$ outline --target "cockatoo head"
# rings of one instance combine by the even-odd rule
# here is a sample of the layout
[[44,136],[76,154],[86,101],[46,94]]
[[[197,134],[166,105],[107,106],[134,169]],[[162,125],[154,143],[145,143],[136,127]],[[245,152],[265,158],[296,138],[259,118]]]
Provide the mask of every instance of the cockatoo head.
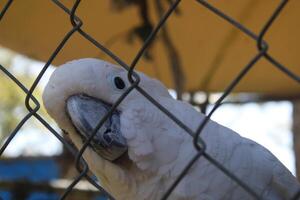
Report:
[[[160,199],[165,192],[185,167],[185,162],[192,159],[196,152],[192,143],[193,139],[190,137],[137,90],[133,89],[122,101],[103,123],[84,152],[83,156],[91,169],[101,182],[102,186],[110,192],[115,198],[124,200],[147,199]],[[130,86],[127,76],[127,71],[110,63],[95,59],[80,59],[65,64],[57,68],[52,75],[43,93],[44,104],[49,114],[68,135],[77,148],[81,148],[83,144],[91,135],[98,122],[104,117],[119,98]],[[250,142],[243,139],[231,131],[210,121],[202,135],[209,147],[205,150],[228,164],[233,169],[242,168],[237,171],[241,177],[247,177],[251,174],[258,175],[253,178],[254,187],[262,177],[267,177],[268,173],[260,169],[273,169],[266,171],[280,175],[269,174],[271,178],[264,178],[268,187],[273,185],[281,190],[281,185],[296,186],[294,179],[281,165],[275,164],[275,157],[270,157],[270,153]],[[201,194],[201,199],[221,199],[203,195],[208,191],[213,191],[218,186],[223,186],[225,181],[223,173],[213,166],[203,160],[193,165],[189,172],[177,186],[172,193],[170,199],[199,199]],[[150,78],[139,72],[140,82],[138,86],[144,90],[161,105],[167,109],[180,120],[196,131],[198,124],[204,120],[204,116],[195,111],[193,107],[182,102],[172,99],[167,90],[159,81]],[[256,156],[259,162],[265,163],[262,167],[255,168],[251,164]],[[244,153],[249,151],[251,156],[244,159]],[[269,194],[270,189],[257,187]],[[229,194],[237,187],[232,184]],[[228,197],[224,190],[219,193]],[[276,182],[277,177],[284,182]],[[241,174],[247,171],[249,166],[249,173]],[[241,197],[238,192],[236,197]]]
[[[82,148],[83,142],[87,140],[100,120],[105,116],[112,106],[119,98],[130,86],[127,76],[127,71],[122,68],[101,60],[88,58],[69,62],[57,68],[52,74],[43,94],[43,100],[47,111],[63,130],[68,133],[69,137],[78,148]],[[143,170],[150,167],[149,162],[145,162],[154,151],[152,141],[154,136],[151,132],[151,127],[156,123],[162,123],[155,115],[150,114],[155,107],[143,96],[137,90],[133,89],[112,113],[100,128],[94,136],[84,154],[84,157],[90,165],[94,163],[110,163],[111,167],[115,167],[113,161],[127,154],[127,159],[138,167]],[[158,100],[163,97],[171,98],[166,88],[158,81],[150,78],[141,73],[138,73],[140,78],[139,86],[149,93],[153,98]],[[90,166],[96,170],[101,170],[100,166]],[[157,108],[154,112],[159,112]]]

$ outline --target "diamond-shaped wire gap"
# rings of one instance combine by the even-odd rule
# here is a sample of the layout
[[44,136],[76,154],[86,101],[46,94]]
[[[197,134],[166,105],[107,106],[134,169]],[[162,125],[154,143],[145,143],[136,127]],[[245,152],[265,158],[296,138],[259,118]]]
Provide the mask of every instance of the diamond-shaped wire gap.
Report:
[[[129,68],[127,65],[125,66],[121,63],[116,60],[116,61],[126,69],[128,70],[128,74],[130,78],[131,77],[130,73],[134,73],[134,68],[136,65],[138,61],[143,54],[146,49],[159,31],[164,24],[167,20],[169,16],[173,13],[180,2],[180,0],[176,0],[169,8],[169,9],[159,21],[155,28],[154,29],[147,38],[146,41],[142,47],[137,55],[132,62],[131,66]],[[191,135],[193,135],[193,131],[192,131],[179,120],[166,109],[162,106],[148,94],[142,88],[137,85],[136,89],[151,102],[155,104],[158,108],[171,118],[175,123],[179,124],[179,126],[185,130]],[[97,46],[99,48],[102,50],[101,48]],[[130,79],[132,80],[133,79],[129,78],[130,81]]]
[[[78,32],[83,38],[88,40],[89,41],[100,50],[110,57],[120,65],[128,71],[130,68],[126,63],[111,51],[100,43],[87,33],[83,30],[80,28],[79,27]],[[71,17],[70,16],[71,24],[76,24],[76,22],[75,20],[79,20],[77,16],[76,18],[74,6],[73,9],[74,10],[70,10],[59,1],[57,0],[52,0],[52,2],[56,4],[59,7],[65,12],[71,16],[74,16],[74,19]],[[139,82],[139,77],[138,75],[134,73],[137,82],[138,80]],[[77,2],[81,2],[79,1],[77,0]]]
[[0,13],[0,22],[2,20],[5,14],[11,5],[13,1],[14,0],[8,0],[6,4],[4,6]]
[[74,27],[67,33],[63,39],[59,44],[46,63],[40,72],[31,86],[25,100],[25,104],[28,110],[31,111],[32,109],[29,103],[30,97],[43,75],[46,71],[59,52],[64,46],[68,40],[78,29],[81,25],[82,24],[78,24],[78,25]]
[[[170,15],[175,11],[180,2],[180,0],[178,0],[171,4],[171,5],[168,10],[160,20],[154,29],[151,33],[147,38],[144,44],[132,62],[132,63],[129,68],[129,71],[127,66],[124,68],[128,70],[128,79],[132,81],[131,74],[132,73],[134,73],[134,69],[137,63],[151,42],[165,23]],[[175,123],[179,124],[179,126],[185,130],[191,135],[193,135],[193,132],[179,120],[173,115],[165,108],[162,106],[141,88],[142,87],[137,86],[136,89],[151,102],[155,104],[158,108],[171,118]]]
[[[130,68],[128,72],[128,78],[130,82],[134,81],[132,78],[132,73],[134,73],[134,69],[137,63],[147,48],[153,40],[159,31],[166,22],[170,16],[175,10],[179,4],[181,0],[178,0],[171,4],[171,5],[167,11],[159,21],[155,28],[154,29],[147,38],[142,47],[139,51],[135,58],[133,60],[130,66]],[[166,114],[172,118],[177,124],[181,124],[181,127],[191,134],[192,134],[192,131],[181,122],[166,109],[151,97],[151,95],[147,94],[141,87],[137,86],[136,89],[151,102],[155,104],[161,110]]]
[[[65,141],[47,122],[37,113],[33,112],[35,113],[28,113],[22,120],[26,121],[31,117],[27,117],[28,115],[36,117],[37,119],[38,120],[53,134],[65,145],[67,149],[75,155],[74,151],[71,146],[67,143]],[[29,90],[12,74],[5,68],[1,65],[0,66],[0,70],[2,70],[19,88],[26,94],[28,94]],[[31,97],[36,106],[39,107],[40,105],[37,99],[32,95]],[[2,153],[5,148],[2,147],[0,151],[2,155]],[[20,128],[19,125],[15,128]],[[35,109],[37,109],[36,107]],[[21,122],[20,123],[21,125]],[[16,132],[17,134],[17,131]]]
[[[127,70],[127,72],[130,68],[125,62],[110,50],[104,46],[96,40],[86,32],[80,27],[78,30],[78,34],[79,32],[85,40],[86,39],[89,41],[99,49],[109,56],[121,66]],[[72,10],[69,9],[60,2],[61,1],[56,0],[52,0],[52,2],[53,2],[65,12],[70,15],[71,24],[73,25],[76,24],[76,20],[80,20],[79,19],[75,14],[75,11],[74,6]],[[78,6],[81,1],[80,0],[76,0],[76,2],[75,2],[77,5]],[[136,73],[135,78],[138,79],[139,79],[138,75]],[[73,17],[74,15],[74,21],[73,19],[72,15]]]
[[[63,138],[41,117],[38,113],[34,113],[31,115],[34,115],[37,119],[38,120],[49,130],[65,145],[67,145],[66,147],[70,150],[71,148],[69,147],[67,143],[63,143],[65,142]],[[4,67],[1,64],[0,66],[0,70],[2,70],[15,84],[19,86],[22,91],[26,94],[28,94],[29,90],[12,74]],[[39,107],[40,105],[37,99],[32,95],[31,97],[36,106]]]
[[[7,147],[11,141],[15,136],[21,128],[26,122],[26,121],[36,113],[40,106],[39,102],[38,102],[34,96],[29,97],[32,99],[36,107],[30,112],[26,114],[26,115],[18,124],[15,129],[11,132],[9,137],[7,139],[2,146],[0,150],[0,155],[2,155],[2,154]],[[26,92],[26,89],[13,74],[10,73],[6,68],[1,65],[0,66],[0,70],[10,79],[16,84],[24,91]]]
[[[131,67],[129,67],[117,56],[98,42],[88,34],[80,28],[78,31],[81,35],[90,41],[100,49],[103,51],[119,64],[126,69],[129,70],[128,78],[131,83],[135,82],[134,81],[132,77],[133,75],[137,80],[137,74],[134,73],[133,69],[144,52],[156,35],[157,33],[170,15],[171,14],[172,14],[178,5],[181,0],[177,0],[176,2],[171,5],[169,9],[161,19],[157,25],[147,38],[143,45],[136,55],[132,62]],[[77,8],[81,1],[82,0],[76,0],[76,1],[72,10],[71,11],[69,10],[59,2],[55,0],[52,0],[56,3],[70,15],[71,22],[73,26],[77,24],[74,19],[76,18],[72,17],[75,13],[76,8]]]
[[[86,32],[79,27],[79,29],[77,30],[83,38],[90,42],[119,64],[121,66],[127,70],[129,70],[129,66],[121,59],[111,51],[96,40]],[[70,16],[70,20],[72,25],[75,26],[78,22],[82,23],[80,19],[75,15],[75,12],[81,1],[82,0],[76,0],[71,10],[69,9],[63,4],[60,1],[56,0],[52,0],[52,2],[56,4],[59,7],[66,13]],[[138,75],[134,72],[133,71],[133,75],[137,82],[139,81],[139,79]]]
[[[278,16],[288,1],[289,0],[281,0],[281,2],[279,5],[270,17],[269,19],[261,31],[263,34],[257,36],[257,35],[247,28],[232,18],[228,16],[218,9],[207,2],[202,0],[197,0],[195,1],[199,3],[215,14],[231,24],[235,27],[237,28],[257,42],[258,47],[261,48],[264,46],[268,49],[268,44],[263,39],[263,37],[265,33],[269,27]],[[281,71],[294,80],[298,82],[300,82],[300,77],[294,73],[292,72],[286,67],[279,62],[274,59],[267,51],[264,56],[265,58]]]
[[[121,66],[127,70],[129,70],[129,66],[120,58],[110,50],[109,49],[105,47],[91,36],[83,30],[82,31],[81,26],[78,30],[78,32],[83,38],[88,40],[89,41],[99,49],[109,56]],[[78,18],[77,16],[76,18],[74,6],[72,10],[70,10],[59,1],[57,0],[52,0],[54,3],[68,14],[69,14],[71,22],[72,25],[76,24],[76,20],[78,20]],[[80,1],[81,0],[77,0],[75,3],[79,5]],[[137,74],[135,78],[137,78],[138,80],[138,78]],[[73,19],[72,15],[73,17],[74,15],[74,21]]]

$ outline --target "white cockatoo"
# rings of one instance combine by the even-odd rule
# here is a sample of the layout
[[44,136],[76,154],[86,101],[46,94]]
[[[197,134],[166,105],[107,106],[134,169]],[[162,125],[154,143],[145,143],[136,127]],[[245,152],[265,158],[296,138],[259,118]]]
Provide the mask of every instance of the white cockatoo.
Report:
[[[126,97],[97,132],[91,143],[84,152],[83,157],[104,188],[115,198],[119,200],[156,200],[161,198],[166,191],[197,152],[193,144],[193,138],[142,95],[134,89]],[[44,104],[49,114],[68,135],[79,150],[99,121],[130,85],[127,76],[127,71],[110,63],[97,59],[87,58],[69,62],[57,68],[52,75],[43,93]],[[296,179],[280,161],[266,149],[260,145],[211,120],[210,119],[200,136],[206,144],[206,152],[251,188],[261,199],[272,200],[291,198],[300,188],[299,184]],[[202,156],[192,167],[170,195],[169,199],[176,200],[239,200],[254,199],[246,191]],[[195,131],[205,116],[194,109],[190,104],[173,99],[169,94],[167,89],[158,81],[139,72],[140,79],[139,86],[192,130]]]

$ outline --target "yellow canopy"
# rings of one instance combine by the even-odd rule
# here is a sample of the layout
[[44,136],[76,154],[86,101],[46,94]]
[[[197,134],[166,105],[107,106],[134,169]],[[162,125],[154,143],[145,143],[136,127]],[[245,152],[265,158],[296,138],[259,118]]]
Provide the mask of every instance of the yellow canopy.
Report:
[[[180,3],[178,13],[171,16],[166,25],[166,32],[175,50],[178,54],[174,59],[179,58],[185,80],[184,89],[188,91],[223,91],[226,87],[238,73],[257,53],[256,42],[234,27],[195,1],[185,0]],[[70,23],[69,16],[51,1],[32,0],[20,1],[13,2],[0,24],[0,45],[6,47],[37,60],[46,61],[65,35],[72,27]],[[129,34],[130,30],[141,24],[138,7],[132,6],[122,10],[114,10],[110,1],[89,0],[81,2],[75,14],[80,17],[83,22],[82,29],[88,33],[98,41],[111,50],[129,65],[142,45],[142,41]],[[295,0],[288,3],[269,30],[264,38],[269,44],[269,54],[300,76],[300,1]],[[234,92],[255,92],[272,95],[289,96],[299,95],[300,86],[277,69],[265,59],[261,59],[244,79],[238,85]],[[214,6],[258,34],[268,19],[281,1],[267,0],[219,1],[214,0],[209,2]],[[161,80],[170,88],[174,87],[172,70],[169,57],[170,49],[166,48],[164,36],[161,31],[148,52],[153,59],[142,58],[138,64],[136,69]],[[75,33],[55,59],[53,65],[59,65],[69,60],[87,57],[96,57],[111,61],[109,57],[104,54],[79,34]],[[157,24],[159,17],[154,1],[148,1],[150,21],[153,25]],[[168,7],[168,1],[161,1],[165,12]],[[73,1],[65,0],[64,2],[70,9]],[[0,1],[1,9],[7,1]]]

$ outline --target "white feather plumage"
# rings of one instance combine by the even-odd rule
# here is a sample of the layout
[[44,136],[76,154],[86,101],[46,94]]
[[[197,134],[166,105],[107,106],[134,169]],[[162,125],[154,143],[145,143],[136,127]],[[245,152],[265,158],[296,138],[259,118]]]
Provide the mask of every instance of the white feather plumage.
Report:
[[[117,199],[139,200],[144,199],[159,199],[179,174],[189,161],[197,152],[192,143],[192,138],[182,129],[138,92],[133,90],[117,108],[121,113],[120,117],[121,123],[121,130],[128,143],[128,154],[131,162],[125,166],[115,164],[103,159],[90,148],[85,149],[84,156],[92,170],[99,179],[102,185]],[[213,121],[209,122],[200,135],[207,145],[206,152],[241,179],[263,199],[287,199],[293,196],[300,187],[296,179],[268,150],[256,143],[239,135],[233,131]],[[126,71],[111,64],[97,59],[81,59],[64,64],[55,71],[50,78],[43,95],[44,104],[48,112],[61,128],[68,132],[75,145],[80,149],[82,142],[66,114],[65,107],[67,98],[75,94],[86,94],[113,104],[123,92],[114,88],[111,79],[117,75],[123,78],[128,87],[127,75]],[[200,158],[171,194],[170,199],[178,200],[243,199],[253,199],[245,191],[218,169],[204,158]],[[172,99],[167,90],[161,83],[140,73],[141,81],[140,86],[162,105],[194,131],[204,118],[202,114],[198,112],[189,104]]]

